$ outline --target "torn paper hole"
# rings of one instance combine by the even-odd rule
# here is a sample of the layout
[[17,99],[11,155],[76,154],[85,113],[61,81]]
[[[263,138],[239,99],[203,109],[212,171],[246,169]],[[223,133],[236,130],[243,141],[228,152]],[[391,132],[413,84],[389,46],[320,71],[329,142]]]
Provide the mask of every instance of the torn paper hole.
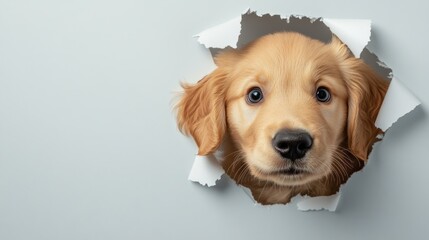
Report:
[[[344,43],[346,44],[355,57],[361,58],[377,72],[387,79],[392,78],[391,70],[379,61],[377,57],[365,48],[370,39],[371,31],[371,20],[332,19],[328,18],[311,18],[303,16],[291,16],[283,18],[278,15],[259,15],[254,12],[248,11],[239,17],[217,26],[206,30],[197,35],[199,42],[207,47],[214,57],[227,47],[240,49],[256,39],[266,35],[278,32],[298,32],[308,37],[329,43],[333,32]],[[399,118],[412,110],[420,103],[394,76],[379,112],[375,125],[384,131],[388,129]],[[224,172],[220,164],[213,155],[205,157],[199,155],[195,160],[189,179],[210,186],[214,185]],[[329,196],[303,197],[298,196],[298,209],[303,211],[324,209],[334,212],[339,201],[341,192]],[[254,201],[256,192],[247,191]],[[237,182],[242,185],[247,185],[242,182]],[[225,157],[221,154],[216,157]],[[401,103],[398,107],[399,98]]]

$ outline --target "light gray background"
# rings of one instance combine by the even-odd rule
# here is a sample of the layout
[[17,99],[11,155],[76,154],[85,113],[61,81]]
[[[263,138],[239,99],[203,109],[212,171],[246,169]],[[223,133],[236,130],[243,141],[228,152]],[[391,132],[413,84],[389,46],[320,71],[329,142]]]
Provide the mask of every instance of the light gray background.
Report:
[[[429,170],[427,137],[429,129],[426,107],[429,103],[427,72],[429,64],[429,36],[427,22],[428,3],[415,0],[399,1],[306,1],[171,1],[103,0],[53,1],[0,0],[0,239],[268,239],[424,239],[428,236]],[[373,36],[369,46],[420,99],[424,105],[394,125],[372,154],[370,166],[361,174],[353,178],[345,190],[337,212],[298,212],[294,206],[255,207],[244,193],[234,185],[223,182],[220,187],[208,189],[186,180],[196,149],[192,142],[178,133],[170,106],[173,94],[180,80],[193,80],[204,73],[204,69],[194,67],[207,57],[205,50],[190,37],[202,30],[235,17],[247,7],[279,13],[293,13],[334,18],[368,18],[373,20]]]

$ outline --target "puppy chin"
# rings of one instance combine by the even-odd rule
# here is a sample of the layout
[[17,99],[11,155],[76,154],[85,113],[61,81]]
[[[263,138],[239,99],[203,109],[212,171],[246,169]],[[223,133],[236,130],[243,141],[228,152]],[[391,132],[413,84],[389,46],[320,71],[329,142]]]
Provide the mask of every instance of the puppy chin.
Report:
[[309,172],[303,172],[303,173],[291,175],[289,174],[281,174],[283,173],[275,174],[270,174],[266,176],[266,180],[270,181],[278,185],[288,187],[292,187],[301,186],[322,178],[324,176],[317,173]]
[[312,173],[307,173],[304,175],[282,176],[268,176],[267,179],[272,182],[273,182],[278,185],[286,187],[295,187],[304,185],[317,180],[323,177],[323,175],[316,174]]

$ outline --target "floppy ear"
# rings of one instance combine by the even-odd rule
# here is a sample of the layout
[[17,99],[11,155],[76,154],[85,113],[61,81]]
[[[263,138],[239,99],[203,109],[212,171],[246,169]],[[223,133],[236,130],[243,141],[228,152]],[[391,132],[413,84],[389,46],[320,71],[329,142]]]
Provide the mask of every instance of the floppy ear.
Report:
[[369,154],[372,149],[372,145],[377,141],[377,135],[384,132],[375,127],[375,122],[389,84],[384,78],[380,76],[369,66],[360,59],[355,58],[344,44],[339,39],[334,36],[331,43],[335,50],[338,58],[338,63],[342,72],[344,80],[348,89],[348,113],[347,126],[348,146],[351,152],[358,158],[362,160],[367,160]]
[[198,155],[206,155],[214,151],[219,147],[225,132],[226,127],[225,104],[226,81],[227,73],[224,68],[219,67],[194,85],[182,84],[184,91],[183,95],[177,106],[178,113],[177,116],[177,120],[179,128],[184,134],[192,136],[199,148]]

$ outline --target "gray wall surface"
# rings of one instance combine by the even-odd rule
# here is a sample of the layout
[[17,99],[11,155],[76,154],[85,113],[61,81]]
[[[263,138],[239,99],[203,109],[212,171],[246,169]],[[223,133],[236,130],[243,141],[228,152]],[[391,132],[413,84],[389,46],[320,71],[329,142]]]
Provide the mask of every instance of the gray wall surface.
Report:
[[[427,23],[428,2],[414,0],[404,1],[346,1],[342,0],[258,1],[178,1],[94,0],[56,1],[0,0],[0,240],[23,239],[271,239],[428,239],[429,182],[427,149],[429,90],[428,74],[429,58],[429,34]],[[192,35],[237,16],[247,7],[263,12],[288,13],[335,18],[365,18],[374,20],[370,47],[418,97],[424,105],[398,121],[371,155],[370,164],[362,173],[353,177],[344,191],[337,212],[298,212],[295,206],[256,207],[241,190],[224,180],[219,187],[209,189],[186,180],[197,148],[193,143],[178,132],[171,106],[174,93],[182,80],[192,81],[205,73],[198,63],[207,58],[206,50],[193,39]]]

